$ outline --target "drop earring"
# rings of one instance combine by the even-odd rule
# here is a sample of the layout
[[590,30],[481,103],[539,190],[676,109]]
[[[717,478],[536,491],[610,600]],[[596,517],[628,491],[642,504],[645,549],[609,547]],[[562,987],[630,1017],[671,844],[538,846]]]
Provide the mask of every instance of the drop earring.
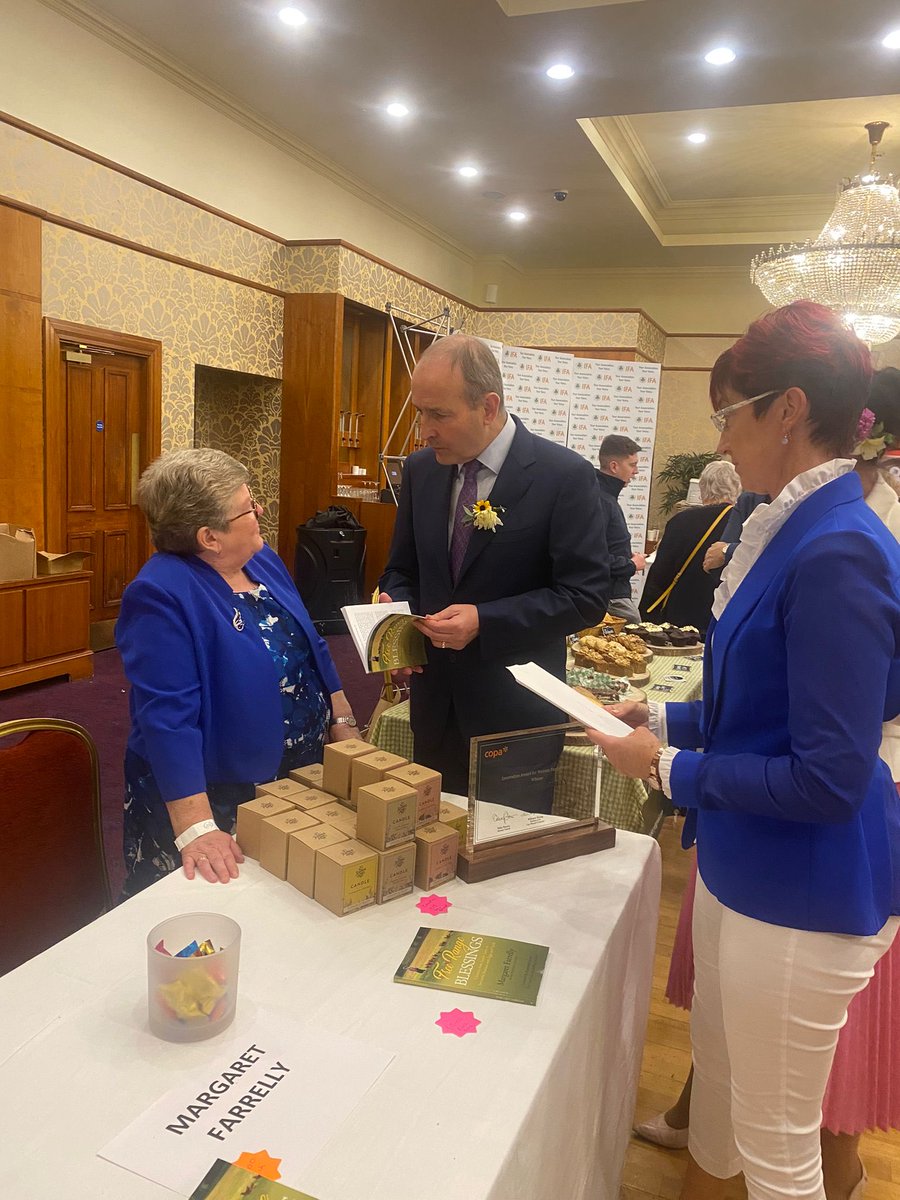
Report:
[[790,440],[788,432],[786,433],[782,436],[781,443],[783,445],[788,445]]

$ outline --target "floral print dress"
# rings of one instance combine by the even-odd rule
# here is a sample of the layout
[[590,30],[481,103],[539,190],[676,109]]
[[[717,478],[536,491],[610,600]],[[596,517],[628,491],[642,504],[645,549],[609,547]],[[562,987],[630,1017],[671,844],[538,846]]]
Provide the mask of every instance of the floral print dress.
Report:
[[[278,670],[284,728],[283,756],[275,777],[282,777],[291,770],[321,760],[330,718],[330,705],[306,636],[291,614],[276,601],[263,584],[253,590],[235,594],[235,602],[244,621],[256,624]],[[177,868],[181,861],[166,807],[153,775],[151,764],[129,750],[125,760],[125,800],[123,836],[126,876],[121,899],[128,898]],[[233,833],[238,805],[254,797],[256,781],[208,784],[207,793],[215,820],[219,828]]]

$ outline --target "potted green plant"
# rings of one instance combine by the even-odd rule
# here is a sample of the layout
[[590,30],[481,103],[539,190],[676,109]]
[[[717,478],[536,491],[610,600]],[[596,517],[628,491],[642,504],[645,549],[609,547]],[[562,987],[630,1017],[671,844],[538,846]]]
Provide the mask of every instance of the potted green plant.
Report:
[[657,477],[660,484],[665,485],[665,490],[660,501],[660,507],[665,514],[669,515],[678,503],[686,499],[691,479],[698,478],[705,466],[719,457],[714,451],[701,453],[678,453],[670,455]]

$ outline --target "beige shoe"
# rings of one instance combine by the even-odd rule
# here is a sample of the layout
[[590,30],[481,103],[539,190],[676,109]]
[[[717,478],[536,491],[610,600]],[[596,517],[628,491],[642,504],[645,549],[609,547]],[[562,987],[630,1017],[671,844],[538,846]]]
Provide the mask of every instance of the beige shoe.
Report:
[[[689,1128],[677,1129],[670,1126],[666,1120],[665,1113],[661,1113],[634,1127],[634,1133],[647,1141],[666,1148],[682,1149],[688,1147]],[[855,1192],[848,1200],[860,1200],[861,1192],[858,1197]]]

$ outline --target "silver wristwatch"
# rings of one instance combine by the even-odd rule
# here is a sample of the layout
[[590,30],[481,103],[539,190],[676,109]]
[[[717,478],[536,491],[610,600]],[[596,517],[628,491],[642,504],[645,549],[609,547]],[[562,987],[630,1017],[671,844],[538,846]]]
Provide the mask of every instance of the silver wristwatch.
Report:
[[346,725],[353,728],[358,728],[358,723],[355,717],[351,715],[352,716],[344,716],[334,717],[332,721],[332,725]]

